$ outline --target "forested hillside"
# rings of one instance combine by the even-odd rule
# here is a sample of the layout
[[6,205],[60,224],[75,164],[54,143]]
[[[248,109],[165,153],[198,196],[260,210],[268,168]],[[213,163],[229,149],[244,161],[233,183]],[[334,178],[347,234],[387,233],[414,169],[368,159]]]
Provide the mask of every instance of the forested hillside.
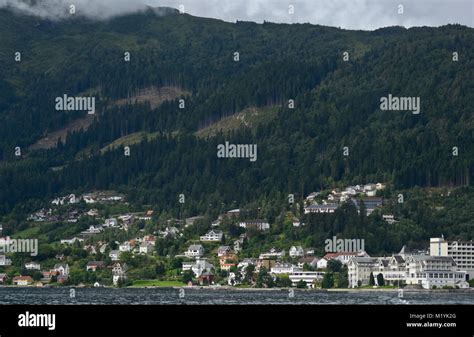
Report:
[[[92,21],[80,17],[56,22],[0,11],[0,213],[7,213],[22,203],[29,209],[37,202],[65,192],[99,189],[117,189],[126,192],[132,202],[154,205],[157,209],[177,211],[184,207],[190,215],[205,211],[212,205],[233,205],[268,200],[284,200],[289,192],[300,198],[312,191],[331,187],[339,182],[382,181],[391,183],[397,188],[471,186],[474,176],[474,48],[474,33],[471,28],[455,25],[433,28],[384,28],[372,32],[344,30],[307,24],[233,23],[195,17],[170,11],[165,15],[150,9],[145,12],[116,18],[109,21]],[[73,121],[84,117],[86,112],[63,112],[54,110],[54,99],[65,94],[70,96],[93,95],[97,97],[97,110],[92,125],[86,130],[68,135],[67,141],[50,150],[26,150],[35,142]],[[197,131],[245,109],[274,107],[278,110],[261,123],[202,138],[194,136]],[[184,94],[155,106],[130,99],[128,104],[116,104],[148,87],[178,87]],[[258,144],[258,160],[216,158],[216,146],[226,141],[238,144]],[[380,98],[389,95],[421,98],[420,114],[407,111],[380,111]],[[124,156],[123,148],[111,147],[110,151],[100,151],[118,139],[137,132],[154,134],[131,146],[130,156]],[[176,196],[186,194],[187,203],[179,206]],[[16,146],[22,147],[22,156],[15,156]],[[21,62],[15,62],[15,52],[21,52]],[[123,61],[125,52],[130,52],[130,62]],[[459,53],[459,61],[453,61],[453,52]],[[180,109],[180,99],[184,99],[185,107]],[[345,61],[343,52],[348,52],[349,59]],[[289,107],[289,100],[294,100],[294,108]],[[453,147],[458,148],[458,155],[453,155]]]

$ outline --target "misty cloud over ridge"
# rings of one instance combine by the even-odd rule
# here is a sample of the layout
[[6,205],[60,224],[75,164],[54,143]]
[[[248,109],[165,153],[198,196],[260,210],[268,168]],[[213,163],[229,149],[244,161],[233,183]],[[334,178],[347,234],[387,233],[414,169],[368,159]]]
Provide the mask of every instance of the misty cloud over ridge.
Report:
[[54,20],[63,19],[70,17],[69,12],[69,7],[72,3],[76,8],[76,14],[91,18],[104,19],[119,15],[135,12],[146,8],[143,0],[0,0],[0,8],[10,8],[24,13]]
[[[234,22],[238,20],[260,22],[267,21],[279,23],[308,23],[339,27],[347,29],[357,29],[370,30],[388,26],[398,25],[407,27],[418,26],[440,26],[454,22],[474,28],[474,0],[314,0],[0,0],[0,8],[6,7],[29,14],[51,19],[63,19],[69,17],[68,11],[71,4],[76,6],[76,15],[84,16],[95,19],[103,19],[144,10],[149,6],[157,7],[162,6],[177,8],[182,4],[186,13],[196,16],[221,19],[227,21]],[[398,14],[398,4],[404,4],[404,14]],[[290,4],[294,6],[294,14],[290,15],[287,8]]]

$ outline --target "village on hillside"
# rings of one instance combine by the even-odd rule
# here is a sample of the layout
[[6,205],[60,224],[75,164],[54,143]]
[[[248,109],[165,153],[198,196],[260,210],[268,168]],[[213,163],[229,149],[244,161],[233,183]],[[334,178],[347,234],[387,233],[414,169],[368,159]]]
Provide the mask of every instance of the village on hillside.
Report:
[[[26,220],[31,226],[23,232],[11,236],[2,234],[0,225],[0,246],[8,245],[10,241],[28,237],[37,237],[41,248],[37,256],[0,254],[0,284],[14,286],[89,286],[93,287],[114,286],[167,286],[288,287],[319,289],[338,288],[367,288],[380,287],[434,289],[443,288],[468,289],[474,277],[474,242],[448,241],[444,237],[432,238],[423,249],[409,251],[406,247],[385,256],[370,256],[365,249],[363,238],[344,238],[330,237],[318,247],[306,246],[299,241],[280,240],[271,245],[256,245],[258,238],[268,236],[275,225],[238,208],[229,210],[213,219],[200,215],[179,219],[158,215],[153,209],[137,212],[131,211],[124,194],[102,191],[77,196],[73,194],[56,198],[46,207],[31,213]],[[346,203],[353,204],[359,214],[362,209],[367,217],[377,214],[390,226],[398,223],[392,214],[382,212],[384,200],[377,192],[386,188],[382,183],[376,183],[311,193],[301,203],[301,211],[288,212],[282,223],[292,231],[299,231],[307,226],[304,219],[332,214]],[[50,226],[55,234],[43,235],[40,229]]]

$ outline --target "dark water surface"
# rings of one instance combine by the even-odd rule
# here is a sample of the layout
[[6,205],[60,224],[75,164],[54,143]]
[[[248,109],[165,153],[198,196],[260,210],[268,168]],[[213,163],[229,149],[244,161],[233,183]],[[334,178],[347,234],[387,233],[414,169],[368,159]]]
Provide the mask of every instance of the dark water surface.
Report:
[[222,289],[193,289],[185,288],[180,299],[180,289],[168,288],[128,288],[124,289],[104,288],[74,288],[75,297],[71,297],[71,288],[26,288],[4,287],[0,289],[0,305],[11,304],[321,304],[325,305],[336,304],[468,304],[474,305],[474,292],[440,292],[418,291],[404,291],[403,298],[399,298],[397,291],[374,291],[338,292],[304,291],[294,289],[294,297],[291,298],[288,290],[244,290]]

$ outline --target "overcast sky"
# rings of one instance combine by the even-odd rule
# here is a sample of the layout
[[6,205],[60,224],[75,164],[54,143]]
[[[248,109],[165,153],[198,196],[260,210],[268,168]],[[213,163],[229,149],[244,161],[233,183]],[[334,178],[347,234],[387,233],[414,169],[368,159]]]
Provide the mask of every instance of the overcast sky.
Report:
[[[23,11],[52,18],[61,18],[64,14],[65,8],[71,4],[75,4],[77,13],[101,19],[116,15],[138,11],[146,5],[159,6],[167,6],[177,8],[182,4],[186,13],[197,16],[216,18],[233,22],[237,20],[255,21],[260,23],[264,21],[292,23],[309,23],[340,27],[348,29],[359,29],[370,30],[388,26],[401,25],[406,27],[419,26],[438,26],[450,23],[458,23],[469,26],[474,28],[474,0],[299,0],[37,0],[40,5],[32,6],[27,3],[35,0],[0,0],[0,7],[12,6]],[[289,14],[289,5],[294,5],[294,14]],[[400,4],[403,4],[403,14],[398,13]]]

